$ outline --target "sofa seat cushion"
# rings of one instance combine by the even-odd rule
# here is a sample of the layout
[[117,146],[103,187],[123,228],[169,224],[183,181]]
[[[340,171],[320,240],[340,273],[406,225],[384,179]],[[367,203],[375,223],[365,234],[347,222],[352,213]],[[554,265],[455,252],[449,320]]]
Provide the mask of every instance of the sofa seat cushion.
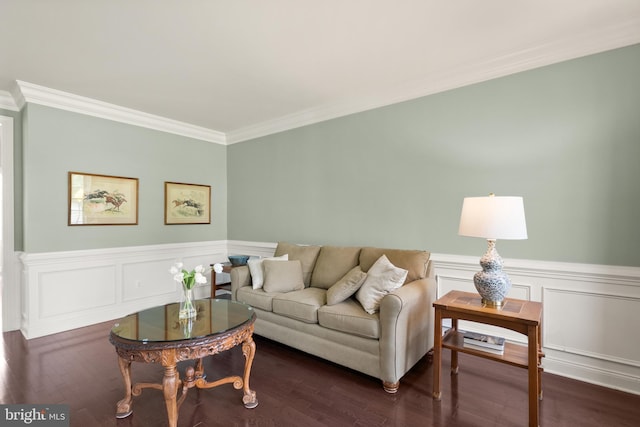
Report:
[[273,299],[273,312],[285,316],[308,323],[318,323],[318,309],[326,303],[326,290],[315,288],[306,288],[300,290],[277,295]]
[[280,294],[266,292],[262,289],[254,289],[250,286],[244,286],[238,289],[236,296],[237,301],[241,302],[266,311],[273,311],[273,298]]
[[347,247],[323,246],[320,250],[311,279],[311,286],[324,289],[328,289],[339,280],[353,268],[359,264],[359,257],[361,248],[357,247]]
[[380,339],[379,313],[368,314],[358,302],[354,298],[350,298],[345,301],[331,306],[326,305],[321,307],[318,311],[318,320],[320,325],[327,328],[351,334],[374,339]]

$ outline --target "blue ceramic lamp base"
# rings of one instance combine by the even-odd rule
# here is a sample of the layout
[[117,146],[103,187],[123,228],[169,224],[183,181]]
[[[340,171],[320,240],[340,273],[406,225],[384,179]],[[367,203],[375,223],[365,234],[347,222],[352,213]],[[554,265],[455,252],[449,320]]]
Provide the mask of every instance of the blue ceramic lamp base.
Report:
[[480,264],[482,267],[482,271],[478,272],[474,275],[474,284],[482,299],[484,305],[495,308],[502,307],[505,298],[511,288],[511,283],[507,274],[502,271],[503,262],[495,247],[496,240],[489,239],[487,251],[480,260]]

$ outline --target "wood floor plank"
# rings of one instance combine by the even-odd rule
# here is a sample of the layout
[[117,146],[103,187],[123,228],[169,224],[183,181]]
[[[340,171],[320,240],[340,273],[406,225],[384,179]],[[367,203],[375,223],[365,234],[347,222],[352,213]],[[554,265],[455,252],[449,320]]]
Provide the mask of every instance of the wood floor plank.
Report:
[[[257,351],[252,370],[251,387],[258,394],[259,407],[249,410],[242,405],[242,392],[228,385],[208,390],[190,389],[180,412],[179,427],[238,426],[265,427],[305,427],[340,426],[361,427],[418,426],[423,427],[528,426],[526,370],[460,354],[460,373],[456,376],[448,375],[449,351],[443,351],[442,401],[431,400],[433,367],[423,359],[402,379],[398,394],[391,395],[384,392],[378,380],[260,337],[255,337]],[[101,324],[27,341],[17,332],[3,333],[4,360],[0,366],[0,403],[64,403],[70,405],[70,425],[75,427],[159,427],[168,425],[161,391],[146,388],[140,396],[134,397],[133,415],[121,420],[115,419],[115,405],[125,394],[114,348],[107,340],[112,321]],[[635,427],[640,416],[640,396],[630,394],[545,373],[543,377],[544,399],[541,403],[541,422],[542,426]],[[239,347],[206,359],[204,365],[209,379],[242,372],[244,360]],[[133,381],[158,382],[162,376],[161,366],[133,363]],[[189,363],[181,362],[178,367],[182,375]]]

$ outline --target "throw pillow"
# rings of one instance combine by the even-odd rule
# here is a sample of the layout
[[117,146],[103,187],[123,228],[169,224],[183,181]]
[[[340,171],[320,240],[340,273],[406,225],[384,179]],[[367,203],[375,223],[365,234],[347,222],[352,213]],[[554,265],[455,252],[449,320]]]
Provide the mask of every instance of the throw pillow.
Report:
[[284,293],[304,289],[304,285],[302,269],[302,263],[298,260],[284,261],[268,260],[264,260],[264,283],[263,288],[265,292],[274,293]]
[[367,274],[366,279],[356,294],[356,298],[361,304],[367,313],[372,314],[379,310],[380,303],[384,296],[390,292],[402,286],[407,276],[408,271],[397,267],[392,264],[384,254],[372,265]]
[[326,299],[327,297],[327,305],[332,305],[340,303],[355,294],[367,277],[367,273],[364,273],[359,266],[357,266],[352,269],[344,276],[327,290]]
[[250,258],[247,263],[248,265],[251,277],[253,289],[260,289],[263,287],[264,279],[264,269],[263,262],[266,260],[288,260],[288,253],[278,257],[262,258]]
[[283,242],[279,242],[275,251],[274,256],[278,256],[284,254],[288,254],[289,260],[300,260],[302,267],[305,286],[309,286],[316,261],[321,248],[320,246],[303,245],[299,245]]

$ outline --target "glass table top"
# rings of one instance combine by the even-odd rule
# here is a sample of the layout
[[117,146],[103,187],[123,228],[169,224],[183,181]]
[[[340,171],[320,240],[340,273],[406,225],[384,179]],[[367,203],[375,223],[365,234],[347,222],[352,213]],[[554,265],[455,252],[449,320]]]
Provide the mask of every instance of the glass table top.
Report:
[[220,299],[201,299],[195,301],[197,312],[197,318],[189,320],[178,320],[179,303],[174,303],[147,309],[127,316],[119,320],[112,328],[111,333],[123,339],[145,343],[178,341],[220,334],[239,326],[250,320],[254,314],[254,310],[248,305],[233,301]]

